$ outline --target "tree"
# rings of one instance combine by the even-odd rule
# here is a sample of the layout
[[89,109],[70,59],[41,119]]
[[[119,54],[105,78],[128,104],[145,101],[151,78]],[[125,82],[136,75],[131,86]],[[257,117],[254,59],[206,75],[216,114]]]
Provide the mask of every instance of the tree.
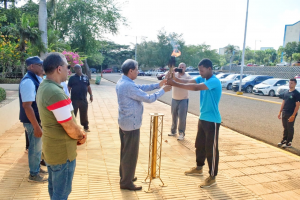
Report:
[[[121,66],[123,62],[127,59],[133,58],[135,53],[133,49],[131,49],[129,45],[123,45],[117,44],[113,42],[109,41],[104,41],[102,42],[98,45],[102,47],[98,50],[98,54],[100,52],[104,58],[103,63],[98,63],[97,68],[96,66],[97,69],[99,65],[102,65],[102,68],[105,69],[114,65]],[[90,55],[89,59],[93,59],[92,55],[91,57]]]
[[45,52],[41,52],[40,56],[43,58],[45,53],[47,53],[48,42],[47,39],[47,5],[46,0],[40,0],[39,5],[38,19],[39,29],[41,32],[41,39],[44,45],[46,51]]
[[289,44],[288,42],[284,48],[283,49],[283,53],[285,54],[283,54],[286,61],[290,63],[291,66],[292,59],[292,55],[295,53],[297,53],[297,47],[298,49],[297,45],[298,46],[297,42],[289,42]]
[[265,51],[265,52],[268,56],[269,54],[269,61],[272,63],[274,63],[277,57],[277,53],[275,49],[268,49],[266,50]]
[[255,63],[258,64],[263,64],[264,62],[264,60],[266,57],[267,56],[265,51],[263,50],[258,50],[256,51],[255,52]]
[[295,61],[300,62],[300,53],[295,53],[292,55],[292,59]]
[[11,23],[10,25],[3,28],[4,32],[13,36],[17,38],[19,38],[19,47],[18,47],[21,52],[20,63],[21,61],[21,69],[23,76],[25,72],[25,60],[27,56],[26,50],[28,47],[27,43],[28,44],[29,42],[33,44],[39,51],[43,51],[45,47],[41,41],[40,34],[41,36],[41,34],[37,27],[33,27],[30,25],[35,24],[30,21],[30,17],[27,17],[27,15],[23,13],[19,23],[15,24]]
[[[104,33],[109,33],[116,34],[120,23],[125,23],[125,18],[122,17],[118,8],[113,0],[65,0],[57,2],[55,20],[57,29],[60,33],[60,36],[70,42],[71,49],[78,49],[79,52],[83,52],[86,57],[93,55],[98,52],[99,48],[97,40]],[[86,66],[87,70],[87,74],[89,74],[89,68],[90,67]]]

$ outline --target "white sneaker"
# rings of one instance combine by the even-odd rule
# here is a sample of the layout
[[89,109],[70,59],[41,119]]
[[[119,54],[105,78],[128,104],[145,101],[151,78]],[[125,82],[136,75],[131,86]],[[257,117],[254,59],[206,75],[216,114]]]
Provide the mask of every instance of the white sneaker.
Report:
[[175,136],[176,134],[177,133],[172,133],[172,132],[167,135],[169,136]]
[[183,133],[179,133],[179,135],[177,139],[178,140],[183,140],[184,138],[184,134]]

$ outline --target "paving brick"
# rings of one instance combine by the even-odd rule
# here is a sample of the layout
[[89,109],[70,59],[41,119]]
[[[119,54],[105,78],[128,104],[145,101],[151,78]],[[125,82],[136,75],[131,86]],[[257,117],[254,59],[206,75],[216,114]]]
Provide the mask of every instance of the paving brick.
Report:
[[[68,199],[148,199],[260,199],[268,199],[285,198],[282,196],[300,194],[299,187],[299,168],[300,158],[295,157],[243,135],[237,133],[225,127],[221,127],[219,140],[220,157],[219,172],[217,178],[217,185],[206,189],[199,188],[199,184],[203,182],[208,175],[208,166],[204,165],[204,176],[185,176],[184,171],[195,165],[195,149],[194,144],[197,130],[198,116],[187,114],[187,128],[185,141],[177,141],[176,137],[166,136],[171,125],[170,106],[160,102],[149,104],[144,104],[143,124],[141,130],[139,157],[136,170],[137,185],[142,185],[144,190],[148,189],[149,183],[140,183],[147,178],[149,153],[149,124],[150,118],[148,113],[160,111],[165,114],[163,128],[161,171],[161,178],[168,187],[160,187],[161,181],[155,178],[151,184],[152,194],[141,191],[134,192],[120,189],[119,184],[120,141],[118,131],[118,107],[115,90],[115,85],[103,79],[100,86],[92,86],[95,101],[89,105],[89,118],[91,132],[88,133],[87,142],[78,148],[77,164],[73,181],[73,190]],[[27,182],[28,172],[27,156],[24,152],[25,139],[23,125],[18,123],[10,130],[0,136],[0,177],[1,199],[49,199],[47,183],[37,184]]]

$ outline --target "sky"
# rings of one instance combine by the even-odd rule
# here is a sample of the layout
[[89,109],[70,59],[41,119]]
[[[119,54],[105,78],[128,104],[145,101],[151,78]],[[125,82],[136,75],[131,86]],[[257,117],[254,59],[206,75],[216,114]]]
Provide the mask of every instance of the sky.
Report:
[[[204,43],[211,46],[212,49],[218,49],[224,47],[229,44],[235,45],[242,49],[243,45],[247,4],[247,0],[149,0],[113,0],[119,8],[121,13],[127,20],[128,26],[119,25],[119,32],[115,35],[107,34],[101,37],[115,42],[119,44],[132,45],[136,42],[137,35],[137,43],[141,42],[144,38],[147,41],[155,41],[159,30],[163,29],[168,33],[174,32],[180,34],[187,45],[198,45]],[[276,49],[283,44],[284,30],[286,24],[293,24],[300,21],[300,0],[249,0],[248,21],[246,36],[246,46],[257,50],[261,47],[272,47]]]

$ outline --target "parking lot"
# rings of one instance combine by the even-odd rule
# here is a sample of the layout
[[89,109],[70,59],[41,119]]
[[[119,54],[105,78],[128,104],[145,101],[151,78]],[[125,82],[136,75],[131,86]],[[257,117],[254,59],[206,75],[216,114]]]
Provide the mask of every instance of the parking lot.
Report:
[[[277,117],[282,99],[275,97],[257,95],[246,93],[242,95],[236,95],[236,93],[231,90],[223,89],[223,91],[219,107],[222,118],[222,125],[246,135],[260,140],[275,146],[282,138],[282,132],[283,130],[281,122]],[[189,106],[189,112],[194,114],[199,115],[199,107],[200,97],[199,92],[190,91]],[[295,134],[293,142],[293,148],[288,150],[299,155],[300,155],[300,134],[299,136],[300,125],[297,121],[300,119],[296,119],[295,128]],[[138,84],[149,84],[159,82],[155,76],[139,76],[135,81]],[[113,82],[117,82],[120,78],[122,74],[107,74],[103,75],[104,78]],[[171,105],[172,93],[170,92],[162,96],[159,100],[167,104]]]

